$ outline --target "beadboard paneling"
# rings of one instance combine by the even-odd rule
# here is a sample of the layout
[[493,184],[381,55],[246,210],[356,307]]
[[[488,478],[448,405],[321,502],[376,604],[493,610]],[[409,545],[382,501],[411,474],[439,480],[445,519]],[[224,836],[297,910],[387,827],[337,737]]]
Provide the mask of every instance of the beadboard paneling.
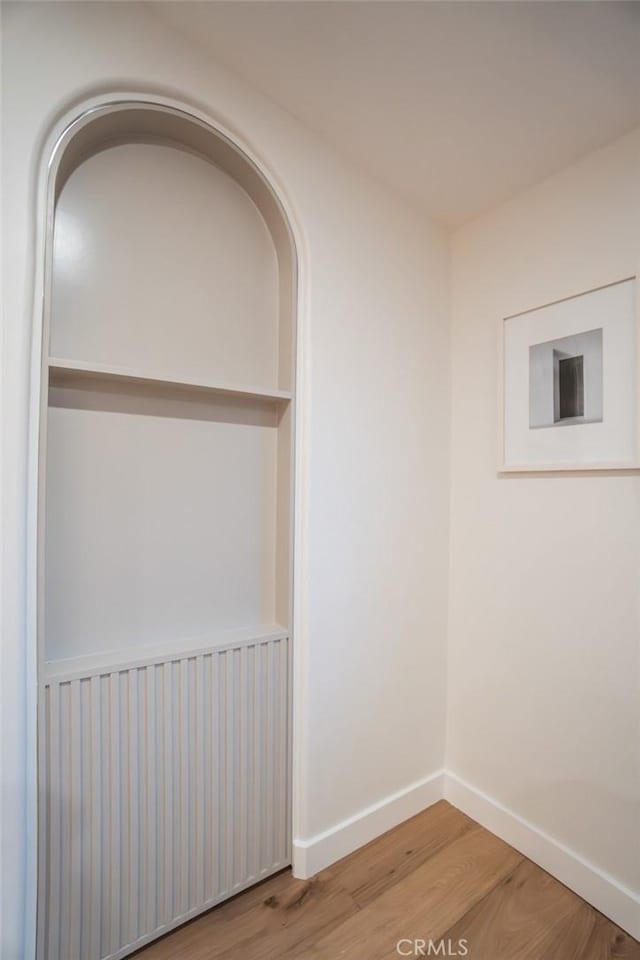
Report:
[[200,652],[87,676],[48,679],[42,691],[40,762],[40,873],[39,960],[113,960],[290,863],[288,781],[289,639],[271,638],[233,648]]

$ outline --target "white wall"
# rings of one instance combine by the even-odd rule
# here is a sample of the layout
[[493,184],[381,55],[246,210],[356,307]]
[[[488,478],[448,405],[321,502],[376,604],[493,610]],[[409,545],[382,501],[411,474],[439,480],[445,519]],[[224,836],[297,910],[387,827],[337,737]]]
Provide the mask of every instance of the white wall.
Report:
[[447,768],[631,890],[640,892],[640,703],[638,684],[640,661],[640,477],[630,475],[496,476],[498,319],[638,272],[640,251],[640,129],[454,233],[452,253],[452,441],[451,562]]
[[296,835],[306,840],[440,768],[443,760],[448,523],[448,253],[444,233],[348,164],[278,108],[181,41],[140,5],[98,4],[16,4],[3,7],[4,188],[4,443],[3,558],[5,562],[2,657],[3,787],[2,834],[3,920],[0,949],[4,960],[23,959],[25,860],[28,872],[33,866],[33,746],[24,750],[32,714],[25,711],[26,684],[33,704],[33,651],[26,643],[25,595],[27,432],[34,254],[36,169],[43,140],[51,124],[72,102],[104,90],[139,88],[181,98],[211,112],[252,146],[276,176],[296,212],[306,238],[306,305],[302,327],[304,468],[299,489],[304,545],[297,570],[302,628],[297,636],[298,659]]

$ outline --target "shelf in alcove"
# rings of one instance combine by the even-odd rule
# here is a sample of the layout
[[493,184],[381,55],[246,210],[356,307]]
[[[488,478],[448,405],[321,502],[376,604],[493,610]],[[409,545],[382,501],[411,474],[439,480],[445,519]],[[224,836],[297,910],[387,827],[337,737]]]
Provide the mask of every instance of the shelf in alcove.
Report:
[[209,419],[266,426],[277,426],[279,414],[293,398],[292,392],[200,381],[185,378],[176,379],[109,365],[52,357],[48,361],[50,394],[49,399],[50,406],[137,413],[149,415],[201,419]]
[[50,376],[50,382],[54,381],[56,386],[71,385],[80,379],[84,380],[91,379],[146,385],[155,385],[171,390],[199,393],[226,394],[260,400],[287,401],[293,398],[292,392],[199,381],[187,378],[176,379],[163,376],[155,376],[124,368],[94,363],[51,357],[48,361]]

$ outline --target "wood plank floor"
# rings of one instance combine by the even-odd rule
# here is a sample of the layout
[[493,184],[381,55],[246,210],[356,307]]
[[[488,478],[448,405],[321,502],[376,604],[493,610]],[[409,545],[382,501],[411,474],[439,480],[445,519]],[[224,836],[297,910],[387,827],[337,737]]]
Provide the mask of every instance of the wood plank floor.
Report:
[[400,956],[465,956],[470,960],[640,960],[640,944],[544,871],[443,800],[308,881],[297,881],[288,870],[222,904],[136,954],[137,960],[391,960]]

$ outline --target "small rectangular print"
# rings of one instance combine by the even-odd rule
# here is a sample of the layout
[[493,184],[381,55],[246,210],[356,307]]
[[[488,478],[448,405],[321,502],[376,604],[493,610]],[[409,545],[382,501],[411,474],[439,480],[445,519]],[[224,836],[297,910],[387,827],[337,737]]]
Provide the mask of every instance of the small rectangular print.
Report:
[[533,345],[529,349],[530,425],[532,429],[601,422],[603,418],[602,328]]
[[640,461],[638,435],[638,321],[635,296],[635,277],[509,317],[503,321],[503,425],[501,469],[508,471],[625,468],[637,469]]

